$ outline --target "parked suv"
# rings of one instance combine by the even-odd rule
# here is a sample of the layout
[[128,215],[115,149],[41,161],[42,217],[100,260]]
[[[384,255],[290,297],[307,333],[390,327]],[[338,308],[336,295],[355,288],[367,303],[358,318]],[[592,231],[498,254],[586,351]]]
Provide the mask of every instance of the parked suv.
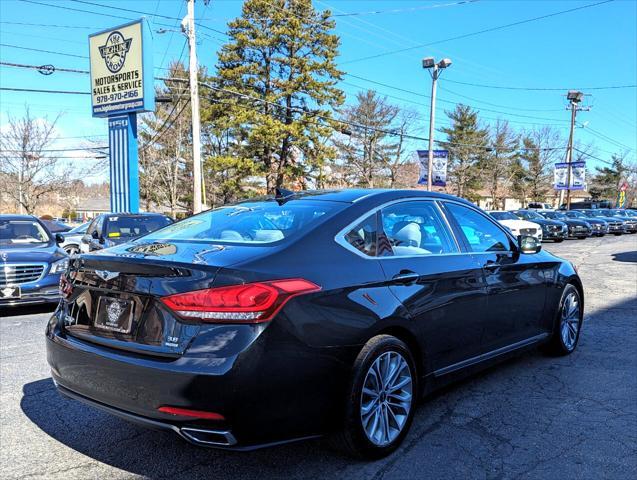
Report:
[[97,216],[88,227],[86,234],[81,241],[80,249],[83,253],[110,247],[133,240],[147,234],[173,223],[172,219],[162,214],[150,213],[133,214],[127,213],[119,213],[117,214],[102,214]]
[[543,240],[553,240],[558,243],[563,241],[568,235],[568,226],[563,222],[554,220],[550,220],[544,217],[534,210],[517,210],[513,212],[518,218],[532,222],[540,225],[542,229]]
[[519,219],[516,215],[511,212],[505,211],[489,211],[488,213],[501,224],[510,230],[516,237],[520,235],[531,236],[535,237],[540,241],[542,241],[542,229],[539,224]]
[[563,214],[567,217],[573,219],[577,219],[582,220],[586,222],[591,225],[592,229],[592,235],[602,237],[609,232],[608,227],[608,222],[600,218],[588,217],[580,211],[572,210],[568,211],[564,211]]
[[0,215],[0,307],[22,304],[31,304],[53,302],[59,302],[59,284],[60,274],[68,267],[68,255],[57,245],[64,241],[64,237],[60,234],[52,235],[40,220],[32,216],[26,215]]

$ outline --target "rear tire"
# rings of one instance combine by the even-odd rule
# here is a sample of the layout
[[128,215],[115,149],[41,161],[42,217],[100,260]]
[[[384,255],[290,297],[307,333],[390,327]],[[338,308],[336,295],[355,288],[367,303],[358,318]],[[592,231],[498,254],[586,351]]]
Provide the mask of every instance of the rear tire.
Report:
[[378,335],[367,342],[355,360],[347,400],[344,428],[330,439],[333,446],[354,457],[372,459],[384,457],[394,451],[401,444],[411,425],[419,392],[415,364],[408,346],[397,338],[390,335]]
[[555,244],[556,243],[560,243],[564,241],[564,239],[562,238],[558,238],[560,239],[554,239]]
[[562,356],[570,354],[576,349],[580,335],[583,317],[583,311],[581,297],[577,288],[571,284],[567,284],[563,291],[556,315],[552,336],[547,346],[547,352],[553,355]]

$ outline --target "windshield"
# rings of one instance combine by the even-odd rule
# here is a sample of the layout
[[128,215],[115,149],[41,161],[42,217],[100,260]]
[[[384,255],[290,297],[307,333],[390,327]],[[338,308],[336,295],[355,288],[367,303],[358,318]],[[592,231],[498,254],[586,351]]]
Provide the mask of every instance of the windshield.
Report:
[[293,201],[280,205],[274,201],[264,201],[260,202],[248,202],[217,208],[183,220],[153,233],[144,238],[151,240],[217,241],[246,244],[266,244],[278,241],[313,227],[334,213],[340,204],[327,202]]
[[568,211],[570,212],[566,212],[565,215],[572,218],[586,218],[586,215],[582,214],[584,213],[573,211]]
[[85,223],[75,227],[66,233],[71,234],[82,234],[86,233],[88,226],[91,222],[87,222]]
[[563,220],[567,218],[564,214],[557,212],[542,212],[542,215],[546,217],[547,218],[552,219]]
[[599,210],[592,210],[585,212],[588,216],[597,217],[604,217],[608,216],[603,212]]
[[509,212],[489,212],[491,216],[497,220],[520,220],[513,213]]
[[612,215],[617,216],[625,217],[630,216],[623,210],[612,210],[610,211]]
[[517,213],[525,219],[540,219],[540,220],[544,218],[539,214],[537,212],[529,211],[521,211]]
[[0,219],[0,246],[5,247],[28,245],[36,245],[49,243],[51,239],[49,235],[46,231],[37,221],[20,219],[10,220],[4,220]]
[[162,215],[116,216],[108,216],[106,232],[106,237],[110,239],[125,238],[135,238],[157,230],[172,223],[170,219]]

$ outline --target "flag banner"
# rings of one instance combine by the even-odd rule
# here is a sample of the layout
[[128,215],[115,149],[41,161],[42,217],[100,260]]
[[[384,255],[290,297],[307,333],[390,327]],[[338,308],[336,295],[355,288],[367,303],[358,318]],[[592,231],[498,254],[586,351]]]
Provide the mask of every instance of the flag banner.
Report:
[[567,190],[568,172],[568,163],[556,163],[554,167],[554,190]]
[[586,186],[585,179],[586,181],[586,163],[583,161],[571,162],[571,183],[570,190],[584,190]]
[[554,190],[585,190],[586,186],[586,163],[583,161],[571,162],[570,188],[568,184],[568,168],[569,164],[564,162],[556,163],[554,169]]
[[[445,187],[446,185],[448,158],[449,151],[445,150],[434,150],[433,155],[432,168],[433,172],[432,179],[432,185],[435,186]],[[428,184],[428,160],[429,150],[417,150],[417,154],[419,163],[419,177],[418,184]]]

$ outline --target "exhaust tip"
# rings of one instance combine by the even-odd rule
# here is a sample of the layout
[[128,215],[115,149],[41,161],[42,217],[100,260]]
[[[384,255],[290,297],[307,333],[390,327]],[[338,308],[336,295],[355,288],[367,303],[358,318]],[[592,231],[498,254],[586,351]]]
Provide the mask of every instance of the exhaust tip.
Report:
[[201,429],[187,427],[183,427],[178,432],[188,441],[194,444],[204,446],[232,446],[237,444],[237,441],[230,431],[224,431]]

